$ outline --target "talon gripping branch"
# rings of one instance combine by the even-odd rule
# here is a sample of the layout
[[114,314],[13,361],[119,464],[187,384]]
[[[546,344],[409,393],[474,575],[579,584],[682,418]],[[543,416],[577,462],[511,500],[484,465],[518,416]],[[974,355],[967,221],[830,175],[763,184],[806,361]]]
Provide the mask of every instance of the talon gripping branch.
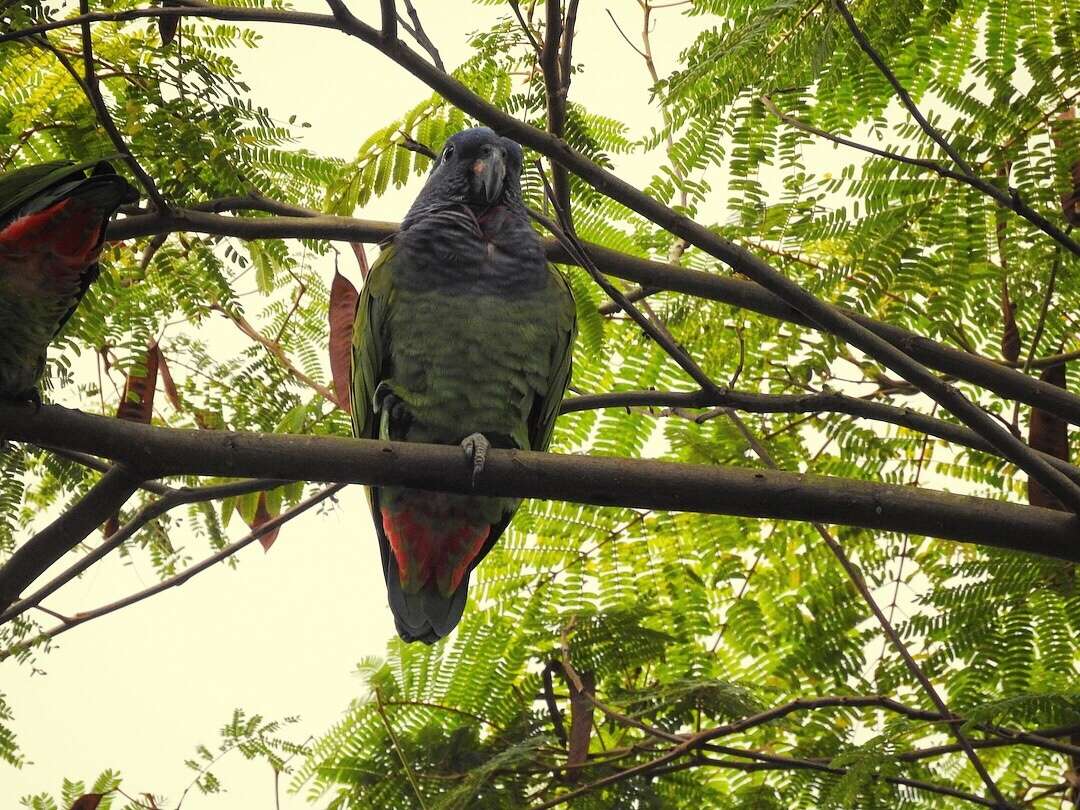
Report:
[[[487,447],[546,450],[569,377],[575,330],[575,307],[568,285],[546,259],[521,197],[522,148],[483,127],[451,136],[395,238],[375,262],[360,297],[354,330],[352,388],[353,429],[358,437],[461,445],[475,476],[481,473]],[[504,531],[518,506],[518,499],[438,493],[390,486],[369,489],[391,608],[402,639],[431,643],[450,633],[462,617],[471,573]]]

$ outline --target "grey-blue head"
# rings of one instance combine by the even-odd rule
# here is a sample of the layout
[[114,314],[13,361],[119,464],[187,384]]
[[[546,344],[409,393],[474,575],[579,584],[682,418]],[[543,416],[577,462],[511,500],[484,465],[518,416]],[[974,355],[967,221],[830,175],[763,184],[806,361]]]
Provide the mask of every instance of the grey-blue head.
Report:
[[498,135],[488,127],[478,127],[456,133],[447,140],[417,201],[465,203],[477,209],[483,209],[502,204],[520,202],[520,181],[523,159],[521,147],[512,140]]

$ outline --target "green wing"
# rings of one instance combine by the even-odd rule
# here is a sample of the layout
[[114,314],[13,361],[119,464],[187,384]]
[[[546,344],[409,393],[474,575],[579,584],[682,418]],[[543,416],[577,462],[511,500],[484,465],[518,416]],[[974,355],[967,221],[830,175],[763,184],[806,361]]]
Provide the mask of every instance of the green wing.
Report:
[[350,392],[353,429],[354,436],[362,438],[377,438],[372,399],[382,371],[387,347],[387,336],[385,332],[386,317],[394,297],[391,266],[396,249],[391,245],[384,249],[371,268],[360,294],[354,324],[352,350],[352,376]]
[[87,170],[96,169],[104,159],[94,159],[77,164],[72,161],[65,160],[48,162],[24,167],[0,176],[0,223],[25,203],[51,187],[71,178],[84,178]]
[[538,451],[546,450],[550,442],[563,397],[571,376],[572,364],[572,352],[576,336],[576,313],[574,300],[569,285],[559,271],[552,265],[548,265],[552,286],[556,292],[558,308],[556,314],[559,333],[559,338],[553,350],[552,374],[549,379],[548,387],[534,407],[529,420],[530,449]]

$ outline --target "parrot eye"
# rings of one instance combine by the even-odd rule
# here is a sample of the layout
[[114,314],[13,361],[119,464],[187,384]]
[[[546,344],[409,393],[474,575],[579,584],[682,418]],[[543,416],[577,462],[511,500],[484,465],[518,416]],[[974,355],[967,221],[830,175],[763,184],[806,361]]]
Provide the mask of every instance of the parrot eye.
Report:
[[454,148],[453,144],[448,144],[445,148],[443,155],[443,159],[449,159],[454,153]]

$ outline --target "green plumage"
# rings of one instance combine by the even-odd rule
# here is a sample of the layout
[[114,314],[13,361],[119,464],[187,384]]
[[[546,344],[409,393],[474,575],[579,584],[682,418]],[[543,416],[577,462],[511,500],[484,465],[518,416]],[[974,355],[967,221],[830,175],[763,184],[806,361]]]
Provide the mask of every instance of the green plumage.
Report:
[[[394,281],[409,271],[401,265],[409,259],[391,245],[376,260],[361,294],[354,328],[352,410],[356,436],[449,444],[456,444],[473,432],[481,432],[493,442],[528,450],[544,450],[548,446],[571,369],[571,353],[575,331],[575,308],[568,286],[560,274],[548,265],[546,283],[531,291],[506,295],[473,293],[466,286],[455,290],[406,288]],[[439,496],[442,515],[452,512],[471,524],[492,527],[481,552],[469,564],[470,571],[495,542],[518,506],[517,499],[458,495]],[[379,514],[408,508],[417,491],[398,487],[382,487],[369,490],[386,565],[394,565]],[[381,381],[402,401],[410,416],[402,435],[387,435],[372,400]],[[413,510],[412,515],[419,521],[439,520]],[[440,526],[431,525],[432,534],[438,535]]]
[[0,177],[0,327],[5,339],[0,346],[0,397],[7,399],[28,399],[40,401],[37,386],[44,369],[46,349],[75,310],[98,271],[97,259],[103,243],[107,222],[121,204],[137,200],[136,191],[103,160],[76,164],[66,160],[25,167]]

